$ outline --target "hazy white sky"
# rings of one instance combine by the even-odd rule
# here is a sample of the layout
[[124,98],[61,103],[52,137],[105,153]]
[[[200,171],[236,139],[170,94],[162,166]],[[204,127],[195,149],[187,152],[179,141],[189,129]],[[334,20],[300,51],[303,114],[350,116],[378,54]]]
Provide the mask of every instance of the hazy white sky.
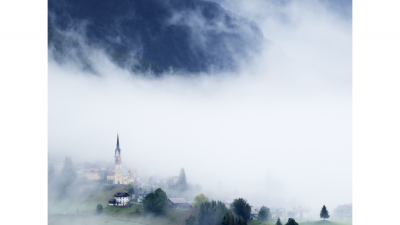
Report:
[[[181,167],[185,168],[188,182],[201,184],[206,195],[222,198],[246,197],[252,205],[262,205],[277,207],[309,206],[315,211],[325,204],[331,210],[339,204],[350,203],[352,198],[351,102],[351,22],[345,19],[314,1],[303,1],[281,6],[267,4],[263,1],[235,1],[226,7],[236,13],[253,20],[259,24],[266,38],[277,44],[285,53],[274,51],[265,51],[251,64],[243,64],[241,72],[205,75],[197,77],[166,77],[159,79],[153,79],[134,76],[112,64],[101,51],[92,50],[92,59],[98,76],[80,70],[73,64],[58,65],[49,57],[49,154],[62,157],[71,156],[74,161],[85,160],[113,160],[117,131],[119,131],[123,165],[165,176],[177,175]],[[241,9],[237,13],[232,9]]]

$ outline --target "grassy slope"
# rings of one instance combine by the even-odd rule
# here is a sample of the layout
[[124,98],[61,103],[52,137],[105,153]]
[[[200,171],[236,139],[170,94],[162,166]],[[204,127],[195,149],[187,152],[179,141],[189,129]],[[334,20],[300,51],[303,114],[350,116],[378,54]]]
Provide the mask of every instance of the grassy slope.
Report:
[[[352,225],[352,221],[337,221],[323,220],[320,220],[316,221],[304,222],[300,222],[296,221],[300,224],[298,225]],[[275,224],[275,220],[274,222],[270,221],[266,222],[255,221],[251,221],[247,224],[250,225],[273,225]],[[286,224],[287,221],[280,221],[284,224]]]
[[[126,220],[138,222],[147,224],[152,225],[165,225],[169,224],[180,225],[180,224],[184,225],[187,218],[191,215],[197,215],[199,209],[169,209],[166,214],[167,215],[161,216],[154,216],[148,215],[143,213],[143,208],[141,205],[137,205],[133,204],[131,208],[127,208],[107,207],[104,208],[104,216],[107,218]],[[138,214],[135,211],[138,206],[141,212],[142,213]]]
[[102,218],[89,218],[77,216],[71,216],[53,215],[49,215],[48,218],[48,225],[129,225],[136,225],[133,223],[129,223],[121,221],[110,220],[106,220]]
[[352,221],[339,221],[323,220],[317,220],[319,221],[302,222],[298,224],[300,225],[352,225]]
[[117,192],[121,192],[125,191],[125,187],[118,187],[114,189],[106,192],[93,190],[86,195],[84,199],[70,199],[54,202],[49,202],[49,206],[48,209],[49,213],[76,213],[78,208],[80,213],[91,213],[95,211],[97,204],[102,204],[105,208],[108,204],[108,200],[114,198],[113,195]]
[[[198,209],[169,209],[165,216],[158,216],[156,217],[143,214],[144,211],[143,206],[138,204],[134,204],[129,208],[121,208],[108,206],[108,200],[114,198],[113,195],[117,192],[121,192],[126,191],[124,187],[119,187],[107,192],[97,191],[89,192],[87,198],[81,201],[74,201],[68,200],[57,203],[57,210],[52,211],[49,206],[49,213],[71,213],[75,214],[78,208],[80,215],[95,216],[95,211],[97,204],[103,204],[103,214],[97,219],[91,219],[96,220],[93,224],[114,224],[115,221],[105,220],[105,218],[126,220],[140,222],[151,225],[163,225],[165,224],[184,225],[187,218],[191,215],[198,215]],[[90,220],[87,218],[74,217],[70,218],[61,218],[62,220],[61,225],[65,221],[70,221],[70,224],[83,224],[87,225],[85,221]],[[49,215],[49,225],[51,220],[55,223],[57,215]],[[139,208],[140,214],[136,213],[136,208]]]

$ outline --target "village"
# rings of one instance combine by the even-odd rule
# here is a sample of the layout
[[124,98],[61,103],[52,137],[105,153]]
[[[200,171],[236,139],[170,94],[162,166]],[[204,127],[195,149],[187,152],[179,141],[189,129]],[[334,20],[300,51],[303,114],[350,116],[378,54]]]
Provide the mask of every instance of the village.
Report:
[[[126,209],[135,208],[136,214],[140,214],[140,209],[145,212],[143,205],[147,195],[148,199],[158,191],[165,194],[168,209],[192,209],[196,212],[204,210],[202,207],[210,202],[216,202],[203,195],[199,184],[194,185],[186,183],[186,174],[182,167],[179,176],[162,177],[141,175],[139,171],[134,168],[123,167],[119,139],[118,134],[116,148],[114,153],[115,161],[114,165],[105,161],[91,162],[80,162],[73,166],[73,172],[77,179],[85,180],[97,184],[110,192],[116,191],[112,194],[113,198],[109,199],[107,205],[98,204],[97,208],[102,211],[105,206],[109,210],[113,208],[118,209]],[[246,201],[238,196],[237,198],[223,199],[218,199],[218,204],[224,205],[225,211],[230,210],[235,206],[237,199],[242,200],[250,207],[248,218],[250,221],[257,220],[282,221],[286,221],[291,218],[302,221],[307,221],[315,219],[318,215],[312,215],[309,207],[301,206],[296,206],[290,209],[271,206],[271,205],[250,206]],[[352,220],[352,207],[351,203],[336,206],[331,217],[337,220]],[[65,166],[61,163],[53,165],[54,174],[61,174]],[[265,218],[259,218],[265,210],[267,212]]]

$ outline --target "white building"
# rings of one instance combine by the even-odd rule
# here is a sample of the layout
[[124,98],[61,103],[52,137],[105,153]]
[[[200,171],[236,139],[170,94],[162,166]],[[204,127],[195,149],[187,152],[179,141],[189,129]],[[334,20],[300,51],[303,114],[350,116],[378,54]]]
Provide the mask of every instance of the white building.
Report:
[[287,219],[288,218],[286,209],[282,208],[275,208],[271,207],[270,210],[270,212],[272,220],[276,221],[278,217],[279,217],[281,221],[283,221]]
[[109,205],[114,206],[125,206],[129,204],[130,204],[131,200],[131,195],[129,193],[123,192],[119,192],[114,195],[115,199],[110,199],[109,201]]

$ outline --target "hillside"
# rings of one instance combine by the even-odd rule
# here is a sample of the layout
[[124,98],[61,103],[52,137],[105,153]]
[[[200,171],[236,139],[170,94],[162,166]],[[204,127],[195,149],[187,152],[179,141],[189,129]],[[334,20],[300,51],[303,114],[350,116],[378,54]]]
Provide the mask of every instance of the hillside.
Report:
[[55,58],[60,61],[70,58],[81,62],[84,67],[90,70],[90,60],[88,60],[85,45],[104,50],[120,67],[128,67],[133,71],[144,71],[149,69],[158,74],[169,68],[194,72],[213,70],[235,70],[239,59],[248,59],[254,53],[259,51],[261,45],[265,42],[263,33],[255,23],[226,10],[216,3],[202,0],[137,0],[133,1],[125,0],[114,1],[104,0],[89,0],[85,1],[69,0],[48,0],[48,42]]

